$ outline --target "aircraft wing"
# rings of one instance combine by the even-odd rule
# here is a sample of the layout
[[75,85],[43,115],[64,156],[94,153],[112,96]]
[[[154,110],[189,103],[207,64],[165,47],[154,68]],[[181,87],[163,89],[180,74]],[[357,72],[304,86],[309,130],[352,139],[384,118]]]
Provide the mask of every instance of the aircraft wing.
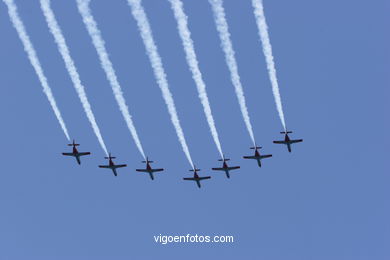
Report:
[[222,168],[212,168],[212,170],[224,171],[226,169]]
[[200,180],[210,179],[212,177],[210,176],[206,176],[204,177],[199,177],[199,181]]
[[74,154],[72,153],[62,153],[62,155],[69,156],[74,156]]
[[194,178],[183,178],[183,180],[197,180]]
[[241,167],[239,166],[235,166],[233,167],[228,167],[228,170],[233,170],[238,169]]
[[161,168],[159,169],[153,169],[149,170],[145,169],[136,169],[136,171],[141,172],[148,172],[146,173],[153,172],[159,172],[165,170]]
[[99,168],[112,168],[108,165],[99,165]]
[[278,144],[286,144],[286,142],[284,141],[273,141],[273,143]]
[[88,152],[82,152],[77,154],[80,156],[90,155],[92,153]]
[[272,155],[270,154],[268,155],[261,155],[260,158],[262,159],[272,157]]
[[290,143],[296,143],[303,142],[303,139],[298,139],[294,140],[291,140]]
[[125,164],[120,164],[122,165],[114,165],[114,168],[120,168],[128,166]]
[[243,156],[244,159],[257,159],[257,157],[253,156]]

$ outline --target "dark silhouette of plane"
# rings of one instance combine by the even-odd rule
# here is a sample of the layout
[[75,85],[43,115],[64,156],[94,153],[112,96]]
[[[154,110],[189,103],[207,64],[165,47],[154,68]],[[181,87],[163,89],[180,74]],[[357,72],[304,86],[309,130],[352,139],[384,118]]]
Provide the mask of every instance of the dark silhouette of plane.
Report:
[[257,160],[259,168],[260,166],[261,168],[261,160],[267,158],[272,157],[272,154],[263,155],[259,154],[261,153],[257,150],[262,148],[263,147],[256,146],[254,147],[250,147],[250,149],[254,149],[255,151],[255,152],[254,156],[243,156],[244,159],[253,159]]
[[223,158],[218,160],[218,161],[222,161],[223,163],[222,168],[212,168],[212,170],[219,171],[224,171],[225,173],[227,178],[230,178],[230,174],[229,171],[237,169],[241,168],[239,167],[241,166],[237,166],[229,167],[226,162],[230,160],[230,159],[224,157],[226,156],[223,156]]
[[302,142],[303,142],[303,139],[299,139],[291,140],[288,135],[290,133],[292,133],[292,131],[282,131],[284,132],[280,132],[280,133],[285,135],[285,137],[283,141],[273,141],[273,143],[278,144],[283,144],[287,145],[287,148],[290,153],[291,151],[291,144]]
[[124,164],[118,165],[113,164],[115,163],[111,160],[116,158],[117,157],[112,157],[111,154],[110,152],[108,157],[106,157],[104,158],[109,160],[109,165],[99,165],[99,168],[107,168],[112,170],[115,177],[116,175],[117,177],[117,174],[116,169],[119,168],[125,167],[128,165]]
[[150,165],[150,163],[153,163],[153,161],[149,161],[147,156],[146,161],[141,161],[144,163],[146,163],[146,169],[136,169],[136,171],[140,172],[144,172],[149,173],[149,175],[152,181],[153,179],[154,181],[154,177],[153,173],[155,172],[159,172],[164,170],[163,168],[155,169],[153,169]]
[[201,184],[200,181],[208,179],[212,178],[210,177],[212,176],[199,177],[197,173],[201,169],[197,169],[194,165],[194,168],[188,171],[194,172],[194,174],[192,178],[183,178],[183,180],[187,180],[196,181],[198,188],[201,188]]
[[72,153],[62,153],[63,155],[68,156],[72,156],[76,158],[78,164],[80,165],[81,163],[80,158],[81,156],[90,155],[90,152],[78,152],[77,148],[75,147],[80,145],[81,144],[76,144],[74,139],[72,144],[68,144],[68,146],[73,146],[73,150]]

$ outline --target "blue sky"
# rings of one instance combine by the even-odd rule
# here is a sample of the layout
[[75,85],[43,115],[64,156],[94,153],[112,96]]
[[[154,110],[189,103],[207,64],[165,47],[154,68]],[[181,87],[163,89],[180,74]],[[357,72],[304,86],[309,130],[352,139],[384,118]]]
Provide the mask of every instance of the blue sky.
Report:
[[[218,166],[218,152],[212,140],[182,48],[169,2],[147,0],[143,2],[154,33],[194,162],[205,173],[213,176],[199,191],[193,183],[181,181],[190,167],[181,149],[155,79],[135,22],[126,1],[92,1],[91,8],[101,30],[146,153],[160,166],[167,170],[152,181],[133,169],[142,167],[141,157],[122,118],[74,1],[52,0],[52,6],[66,38],[108,148],[117,158],[116,162],[129,164],[128,168],[120,169],[118,178],[96,166],[104,162],[103,153],[85,115],[40,9],[38,1],[15,1],[39,57],[72,137],[81,143],[80,150],[93,152],[79,167],[72,159],[63,157],[60,153],[68,150],[67,142],[57,122],[8,16],[6,6],[0,4],[0,30],[3,34],[0,51],[1,89],[0,102],[2,145],[2,173],[0,177],[0,259],[152,259],[159,258],[182,259],[236,259],[241,256],[250,259],[388,259],[390,255],[389,196],[389,167],[387,163],[390,126],[388,122],[389,98],[389,50],[388,22],[389,3],[381,0],[365,3],[357,1],[265,1],[265,9],[271,37],[287,124],[304,143],[295,146],[291,155],[284,148],[271,143],[280,137],[281,125],[277,115],[250,1],[226,0],[224,4],[241,77],[257,141],[273,158],[266,161],[260,170],[253,161],[243,161],[241,156],[249,154],[251,142],[244,125],[222,52],[208,0],[183,2],[224,152],[240,168],[229,181],[222,174],[211,172],[209,168]],[[155,244],[153,235],[183,235],[187,234],[234,235],[234,244]]]

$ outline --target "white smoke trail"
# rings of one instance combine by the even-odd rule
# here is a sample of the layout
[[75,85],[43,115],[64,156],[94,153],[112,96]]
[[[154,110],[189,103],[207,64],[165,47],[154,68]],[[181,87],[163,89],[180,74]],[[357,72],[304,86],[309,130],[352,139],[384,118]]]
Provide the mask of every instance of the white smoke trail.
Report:
[[230,37],[230,35],[223,5],[221,0],[209,0],[210,4],[211,4],[218,33],[220,38],[222,48],[224,52],[227,65],[229,69],[232,83],[235,89],[236,94],[240,107],[241,112],[244,119],[245,124],[248,131],[251,139],[254,144],[255,140],[253,130],[251,123],[250,118],[247,107],[243,89],[238,71],[237,63],[235,58],[235,54]]
[[83,19],[83,21],[92,40],[94,46],[98,54],[102,67],[111,86],[116,100],[129,129],[138,149],[143,157],[146,158],[144,151],[139,138],[127,105],[123,95],[122,90],[117,78],[116,74],[105,47],[105,43],[99,30],[89,7],[90,0],[76,0],[77,2],[78,9]]
[[207,95],[206,88],[205,84],[202,78],[202,75],[199,68],[197,59],[193,43],[188,25],[187,18],[186,14],[184,13],[183,4],[180,0],[169,0],[177,22],[178,31],[182,41],[183,47],[185,52],[188,65],[192,73],[192,76],[196,84],[198,92],[199,97],[203,106],[204,112],[212,135],[215,143],[220,154],[223,158],[223,154],[217,131],[212,114],[209,102]]
[[43,88],[43,92],[45,93],[54,112],[56,117],[59,122],[64,133],[69,142],[70,138],[64,121],[57,105],[46,77],[41,66],[40,62],[38,58],[35,50],[25,29],[24,25],[18,13],[17,8],[13,0],[2,0],[7,5],[10,18],[18,34],[18,35],[24,46],[24,50],[25,50],[32,65],[36,73]]
[[56,43],[59,51],[64,61],[66,68],[75,88],[83,107],[86,114],[89,120],[94,132],[97,137],[100,144],[107,156],[108,154],[107,149],[103,139],[99,128],[97,124],[85,91],[84,87],[81,82],[79,74],[75,66],[73,59],[71,58],[69,50],[62,32],[60,27],[51,8],[50,4],[50,0],[41,0],[40,2],[42,10],[46,19],[49,28],[54,37]]
[[136,21],[148,55],[151,65],[153,69],[156,80],[162,92],[163,97],[167,106],[170,116],[178,137],[183,150],[186,156],[192,167],[194,167],[192,159],[185,138],[178,116],[175,105],[174,100],[170,91],[168,83],[160,55],[159,56],[158,50],[153,37],[151,28],[147,17],[143,7],[142,8],[141,0],[128,0],[128,4],[130,5],[132,12],[133,17]]
[[252,0],[252,4],[254,9],[254,14],[255,16],[260,38],[262,43],[264,56],[265,56],[270,80],[271,81],[272,89],[279,116],[284,129],[286,132],[286,125],[283,110],[281,98],[277,79],[275,66],[272,52],[272,48],[268,32],[268,29],[264,13],[263,3],[262,0]]

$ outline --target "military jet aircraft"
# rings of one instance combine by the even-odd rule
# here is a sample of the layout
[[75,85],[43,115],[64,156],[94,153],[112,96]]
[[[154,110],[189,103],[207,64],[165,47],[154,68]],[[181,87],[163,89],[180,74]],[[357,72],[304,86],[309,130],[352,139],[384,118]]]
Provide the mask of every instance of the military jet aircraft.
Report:
[[146,161],[141,161],[144,163],[146,163],[146,169],[136,169],[136,171],[140,172],[144,172],[149,173],[150,178],[153,180],[154,180],[154,176],[153,173],[155,172],[159,172],[164,170],[163,168],[155,169],[153,169],[150,165],[150,163],[153,163],[153,161],[149,161],[147,156]]
[[201,169],[197,169],[194,165],[194,168],[188,171],[194,172],[194,173],[193,177],[189,178],[183,178],[183,180],[187,180],[196,181],[198,188],[201,188],[201,184],[200,181],[208,179],[212,178],[210,177],[212,176],[199,177],[197,173]]
[[222,168],[212,168],[212,170],[219,171],[224,171],[225,173],[227,178],[230,178],[230,174],[229,171],[237,169],[241,168],[239,167],[241,166],[237,166],[229,167],[226,162],[230,160],[230,159],[224,157],[226,156],[223,156],[223,158],[218,160],[218,161],[222,161],[223,163]]
[[111,160],[116,158],[117,157],[112,157],[111,154],[110,152],[108,157],[106,157],[104,158],[109,160],[109,165],[99,165],[99,168],[107,168],[112,170],[115,177],[116,175],[117,177],[117,174],[116,169],[119,168],[125,167],[128,165],[124,164],[118,165],[113,164],[115,163]]
[[263,155],[259,154],[261,153],[257,150],[262,148],[263,147],[256,146],[254,147],[250,147],[250,149],[254,149],[255,151],[255,152],[254,156],[243,156],[244,159],[253,159],[257,160],[258,166],[261,167],[261,160],[267,158],[272,157],[272,154]]
[[273,141],[273,143],[278,144],[283,144],[287,145],[287,148],[290,153],[291,151],[291,144],[302,142],[303,142],[303,139],[299,139],[291,140],[288,135],[290,133],[292,133],[292,131],[282,131],[284,132],[280,132],[280,133],[285,135],[285,137],[283,141]]
[[72,153],[61,153],[66,156],[71,156],[75,157],[78,164],[80,165],[81,163],[80,158],[81,156],[90,155],[90,152],[78,152],[77,148],[75,147],[81,145],[76,143],[75,144],[75,140],[73,140],[73,143],[67,145],[69,146],[73,146],[73,150]]

